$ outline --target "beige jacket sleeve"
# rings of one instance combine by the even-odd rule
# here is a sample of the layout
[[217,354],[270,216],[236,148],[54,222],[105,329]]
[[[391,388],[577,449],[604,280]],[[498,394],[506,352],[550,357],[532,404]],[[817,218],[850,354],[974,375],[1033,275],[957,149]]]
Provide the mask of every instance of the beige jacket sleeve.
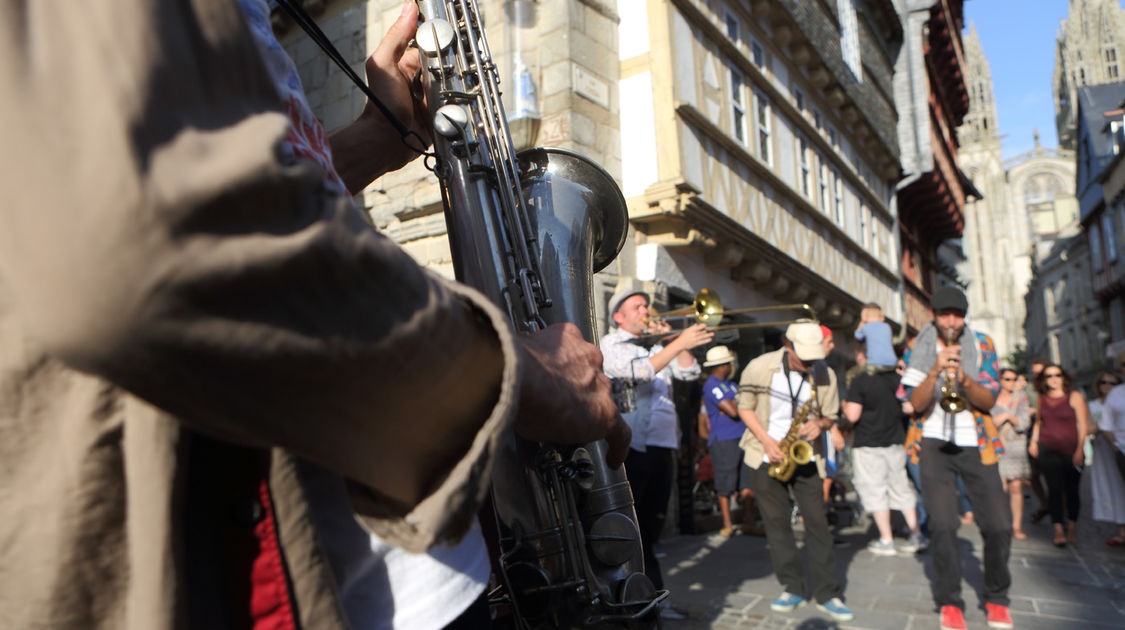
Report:
[[5,140],[0,146],[0,187],[5,197],[0,243],[0,273],[35,341],[72,367],[104,378],[178,416],[189,427],[242,445],[283,448],[367,486],[384,514],[403,514],[435,493],[479,499],[498,432],[506,426],[517,395],[517,349],[502,314],[471,290],[456,287],[424,271],[391,241],[370,229],[348,200],[326,191],[322,169],[310,162],[283,165],[276,152],[289,123],[234,1],[125,0],[111,3],[0,2],[0,115],[5,122]]

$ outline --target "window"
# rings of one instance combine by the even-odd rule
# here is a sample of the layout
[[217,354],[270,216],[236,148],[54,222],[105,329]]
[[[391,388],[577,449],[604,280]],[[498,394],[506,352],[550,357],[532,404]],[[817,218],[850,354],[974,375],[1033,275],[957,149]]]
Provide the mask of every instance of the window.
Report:
[[862,83],[862,68],[857,16],[854,0],[836,0],[840,26],[840,42],[841,52],[845,62],[858,81]]
[[833,176],[834,204],[834,219],[836,223],[842,227],[844,218],[842,181],[837,171],[833,170],[832,174]]
[[747,120],[744,99],[744,77],[736,70],[730,69],[730,91],[732,118],[732,132],[736,140],[743,145],[748,144],[748,137]]
[[861,201],[859,211],[859,226],[861,245],[864,249],[869,249],[869,243],[868,225],[869,221],[868,216],[869,211],[866,205]]
[[804,93],[799,88],[794,85],[791,88],[791,92],[796,109],[803,114],[805,107]]
[[811,166],[809,160],[809,148],[807,140],[802,136],[798,138],[798,159],[800,172],[799,176],[801,193],[804,197],[809,198],[811,194]]
[[828,135],[829,141],[832,147],[837,148],[839,147],[837,131],[833,127],[829,126],[828,131]]
[[879,222],[873,215],[870,224],[870,235],[871,241],[870,252],[877,260],[881,260],[881,247],[878,228]]
[[819,131],[823,131],[823,122],[821,114],[815,107],[812,111],[814,127]]
[[818,155],[819,169],[820,171],[818,180],[819,184],[819,202],[820,210],[828,215],[830,208],[829,190],[830,174],[830,170],[828,164],[822,155]]
[[1105,258],[1108,263],[1116,260],[1116,245],[1117,235],[1114,227],[1112,215],[1108,212],[1104,212],[1101,218],[1102,228],[1102,232],[1105,236]]
[[727,35],[736,46],[740,43],[740,23],[737,17],[727,9],[724,6],[723,19]]
[[765,57],[763,48],[757,41],[752,39],[751,42],[751,52],[754,65],[760,68],[764,68],[765,62]]
[[767,164],[772,165],[772,132],[770,116],[770,108],[768,100],[764,94],[756,92],[758,148],[760,158]]
[[1102,269],[1101,241],[1099,225],[1095,222],[1091,226],[1089,230],[1089,243],[1094,270],[1098,270]]

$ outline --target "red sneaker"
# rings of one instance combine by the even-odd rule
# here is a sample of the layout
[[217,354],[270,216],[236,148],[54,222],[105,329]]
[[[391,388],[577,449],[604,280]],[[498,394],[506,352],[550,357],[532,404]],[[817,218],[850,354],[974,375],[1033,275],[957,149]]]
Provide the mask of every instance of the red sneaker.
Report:
[[950,605],[941,606],[941,630],[967,630],[967,628],[962,611],[958,607]]
[[985,603],[988,625],[993,628],[1013,628],[1013,622],[1010,616],[1007,606],[1000,605],[989,603]]

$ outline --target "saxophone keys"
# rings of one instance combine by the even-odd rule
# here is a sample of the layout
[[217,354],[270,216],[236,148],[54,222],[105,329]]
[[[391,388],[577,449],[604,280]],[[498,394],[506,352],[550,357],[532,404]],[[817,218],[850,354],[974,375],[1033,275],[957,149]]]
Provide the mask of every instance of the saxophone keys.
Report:
[[415,41],[419,49],[428,57],[436,57],[453,43],[455,36],[455,28],[446,20],[437,18],[424,22],[418,29],[415,37]]
[[444,137],[452,139],[461,137],[464,129],[468,123],[469,117],[464,107],[452,104],[448,104],[441,107],[436,111],[433,122],[435,131]]

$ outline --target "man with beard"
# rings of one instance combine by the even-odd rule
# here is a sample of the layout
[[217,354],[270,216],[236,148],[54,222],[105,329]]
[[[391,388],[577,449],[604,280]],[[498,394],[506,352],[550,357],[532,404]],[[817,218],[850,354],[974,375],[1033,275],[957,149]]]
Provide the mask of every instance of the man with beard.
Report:
[[[957,514],[957,476],[961,475],[984,542],[984,591],[989,627],[1011,628],[1008,593],[1011,580],[1008,565],[1012,532],[1010,512],[998,470],[997,454],[1003,451],[989,413],[999,388],[997,356],[991,337],[971,330],[964,321],[968,306],[964,293],[954,287],[943,287],[934,293],[931,304],[935,320],[918,334],[906,356],[907,368],[902,380],[909,389],[910,401],[916,411],[906,441],[908,456],[920,462],[923,498],[929,519],[935,576],[935,598],[940,609],[942,630],[966,629],[963,613],[964,603],[960,595],[962,573],[956,533],[960,524]],[[946,411],[940,403],[945,391],[954,390],[966,401],[965,409],[954,412]]]

